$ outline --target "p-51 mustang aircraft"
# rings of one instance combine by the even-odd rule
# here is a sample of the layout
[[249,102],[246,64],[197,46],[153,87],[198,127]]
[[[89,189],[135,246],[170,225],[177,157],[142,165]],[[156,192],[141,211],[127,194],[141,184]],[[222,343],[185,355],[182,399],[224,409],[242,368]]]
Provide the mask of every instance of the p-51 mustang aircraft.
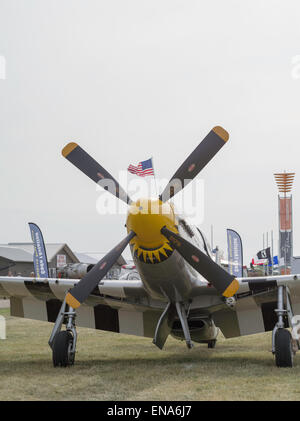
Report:
[[[10,297],[12,316],[56,322],[48,343],[52,349],[54,366],[66,366],[74,364],[77,337],[76,325],[86,327],[153,338],[153,343],[162,350],[169,335],[186,342],[188,348],[193,347],[193,342],[207,343],[209,348],[214,348],[219,330],[228,338],[273,330],[272,349],[277,366],[293,366],[293,354],[299,349],[296,314],[300,314],[300,275],[291,275],[236,279],[214,261],[204,235],[197,227],[189,225],[185,218],[177,214],[173,205],[169,200],[194,178],[226,143],[230,136],[221,126],[213,128],[175,173],[158,199],[141,199],[133,202],[115,179],[76,143],[68,143],[61,152],[63,156],[95,182],[129,205],[126,223],[127,236],[80,279],[44,279],[0,277],[0,296]],[[105,276],[128,244],[141,280],[104,280]],[[292,335],[286,327],[293,327]],[[62,330],[63,323],[67,329]]]

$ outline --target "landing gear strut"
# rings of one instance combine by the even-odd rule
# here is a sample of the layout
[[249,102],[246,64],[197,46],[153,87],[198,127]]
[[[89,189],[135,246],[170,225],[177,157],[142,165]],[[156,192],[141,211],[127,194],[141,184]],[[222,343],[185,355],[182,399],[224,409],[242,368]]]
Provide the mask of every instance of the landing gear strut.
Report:
[[[53,362],[54,367],[59,366],[64,367],[69,366],[74,364],[76,348],[77,336],[76,328],[75,323],[76,314],[75,310],[71,307],[67,308],[66,300],[64,299],[63,303],[61,307],[58,315],[53,329],[48,343],[52,350]],[[66,330],[61,332],[61,328],[64,321],[66,321]]]
[[216,344],[216,339],[208,341],[208,348],[211,349],[215,348]]
[[285,329],[284,318],[288,318],[289,323],[290,327],[294,328],[295,324],[289,295],[289,291],[286,286],[280,285],[278,289],[277,309],[275,311],[277,315],[278,320],[273,330],[272,335],[272,352],[275,356],[275,360],[276,366],[281,367],[293,367],[293,357],[297,350],[299,350],[299,341],[293,337],[289,331]]

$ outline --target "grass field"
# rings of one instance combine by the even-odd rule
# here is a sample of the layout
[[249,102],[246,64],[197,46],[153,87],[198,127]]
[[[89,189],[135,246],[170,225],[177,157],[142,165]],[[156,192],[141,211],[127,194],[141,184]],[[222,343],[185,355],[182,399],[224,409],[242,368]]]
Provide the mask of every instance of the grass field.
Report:
[[8,309],[1,309],[0,313],[7,318],[7,340],[0,340],[0,400],[164,400],[300,400],[300,357],[296,355],[294,368],[277,368],[274,364],[274,358],[271,352],[271,333],[255,335],[227,340],[220,338],[215,349],[207,349],[206,345],[197,345],[191,350],[186,349],[185,344],[169,338],[163,351],[158,350],[149,339],[78,328],[79,334],[75,366],[66,368],[53,368],[48,341],[53,324],[10,317]]

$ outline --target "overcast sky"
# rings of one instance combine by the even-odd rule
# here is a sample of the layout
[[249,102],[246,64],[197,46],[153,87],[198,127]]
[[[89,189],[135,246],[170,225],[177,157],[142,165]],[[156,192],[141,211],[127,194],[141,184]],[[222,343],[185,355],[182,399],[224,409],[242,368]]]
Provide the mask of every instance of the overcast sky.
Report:
[[94,183],[61,156],[61,150],[68,141],[75,141],[115,176],[130,165],[153,156],[157,177],[169,178],[214,125],[222,125],[230,134],[230,140],[198,177],[204,181],[204,220],[200,226],[210,239],[210,225],[214,226],[214,242],[226,251],[226,228],[233,228],[240,233],[244,246],[244,256],[246,264],[262,246],[262,233],[274,229],[275,253],[278,239],[277,194],[273,173],[285,170],[296,172],[293,194],[294,228],[294,255],[300,255],[300,221],[299,167],[300,157],[300,76],[299,62],[300,48],[300,1],[226,0],[211,1],[179,0],[0,0],[0,56],[6,60],[6,80],[0,80],[0,164],[1,198],[0,243],[30,241],[28,221],[36,222],[41,228],[46,242],[66,242],[75,251],[107,251],[126,235],[124,216],[101,216],[95,211],[99,194]]

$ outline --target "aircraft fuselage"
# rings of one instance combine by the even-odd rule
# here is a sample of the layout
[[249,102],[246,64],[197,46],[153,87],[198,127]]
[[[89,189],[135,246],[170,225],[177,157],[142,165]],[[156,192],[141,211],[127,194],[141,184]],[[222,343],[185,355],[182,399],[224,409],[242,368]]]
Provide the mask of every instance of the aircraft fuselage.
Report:
[[188,264],[178,252],[171,247],[167,239],[161,234],[160,230],[165,226],[177,233],[192,243],[202,251],[206,253],[203,237],[198,229],[188,224],[185,219],[177,215],[172,204],[164,203],[158,200],[142,199],[133,204],[129,210],[126,224],[128,232],[131,230],[136,233],[136,237],[134,237],[130,244],[132,256],[140,275],[145,288],[150,296],[159,300],[177,302],[185,302],[189,300],[192,289],[199,285],[199,281],[204,279],[199,273]]

